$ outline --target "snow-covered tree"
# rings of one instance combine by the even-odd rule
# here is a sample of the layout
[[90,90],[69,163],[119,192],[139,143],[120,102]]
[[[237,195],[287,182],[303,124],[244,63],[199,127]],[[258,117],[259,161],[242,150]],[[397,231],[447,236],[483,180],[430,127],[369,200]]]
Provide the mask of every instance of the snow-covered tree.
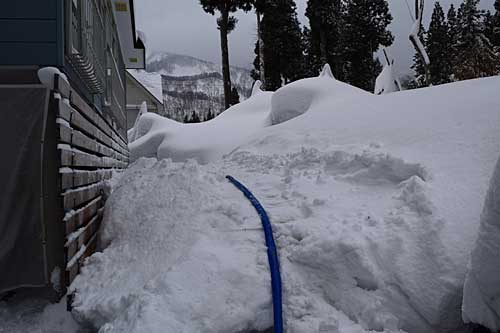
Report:
[[461,5],[459,9],[458,30],[457,42],[455,46],[457,53],[457,61],[454,68],[455,77],[459,80],[463,80],[491,76],[497,74],[498,68],[498,54],[494,51],[494,47],[485,35],[485,29],[483,21],[484,12],[478,9],[479,0],[465,0]]
[[217,25],[220,32],[222,59],[222,68],[224,85],[225,105],[226,110],[231,104],[231,84],[229,60],[229,56],[228,37],[229,33],[233,31],[237,23],[237,19],[234,16],[230,15],[240,9],[248,11],[252,8],[252,0],[199,0],[199,1],[205,12],[214,15],[218,12],[221,14],[217,20]]
[[392,33],[387,29],[392,20],[392,16],[389,11],[389,7],[386,0],[374,0],[370,1],[362,0],[348,0],[346,3],[346,10],[343,21],[344,22],[343,41],[344,48],[343,50],[345,65],[345,79],[348,83],[368,91],[373,91],[374,87],[374,82],[377,75],[375,65],[374,54],[381,46],[390,46],[394,39]]
[[451,44],[448,32],[449,29],[445,17],[444,11],[439,2],[436,2],[434,8],[425,43],[430,62],[429,68],[430,80],[431,84],[436,85],[450,82],[450,77],[452,73],[452,66],[450,54],[450,50]]
[[340,79],[343,79],[343,71],[342,52],[341,37],[342,17],[343,10],[342,1],[338,0],[308,0],[306,11],[306,15],[309,20],[310,30],[308,31],[308,47],[307,52],[308,66],[313,73],[317,75],[321,70],[324,64],[328,63],[332,69],[335,76]]

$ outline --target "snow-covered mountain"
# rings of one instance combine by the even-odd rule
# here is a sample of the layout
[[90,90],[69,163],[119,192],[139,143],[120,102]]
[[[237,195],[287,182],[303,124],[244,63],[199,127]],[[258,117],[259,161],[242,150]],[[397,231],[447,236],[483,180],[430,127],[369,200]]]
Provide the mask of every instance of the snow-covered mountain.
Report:
[[[170,53],[156,53],[147,58],[147,72],[160,74],[162,78],[163,97],[165,102],[166,113],[170,118],[181,121],[187,116],[189,117],[195,112],[201,120],[206,119],[208,112],[217,115],[224,110],[222,70],[220,65],[214,63],[189,56]],[[237,67],[231,67],[231,78],[233,86],[237,88],[241,100],[247,99],[250,95],[253,81],[250,75],[250,70]]]

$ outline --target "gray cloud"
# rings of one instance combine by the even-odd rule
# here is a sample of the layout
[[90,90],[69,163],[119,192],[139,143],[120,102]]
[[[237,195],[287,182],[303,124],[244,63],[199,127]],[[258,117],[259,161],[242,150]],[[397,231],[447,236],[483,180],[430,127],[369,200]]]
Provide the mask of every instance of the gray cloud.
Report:
[[[190,55],[218,63],[220,59],[219,33],[216,27],[216,17],[209,15],[203,11],[197,0],[139,0],[135,2],[137,21],[137,28],[145,32],[149,52],[164,51]],[[394,20],[390,28],[397,39],[389,51],[397,63],[398,70],[403,73],[408,72],[414,52],[408,40],[407,36],[412,24],[405,0],[389,0],[390,7]],[[254,56],[253,51],[256,38],[256,19],[254,13],[240,13],[236,15],[239,20],[236,30],[230,35],[230,59],[232,64],[243,67],[250,67]],[[296,0],[300,20],[304,23],[308,23],[304,15],[307,0]],[[426,19],[429,20],[435,0],[427,0],[426,9]],[[446,11],[451,3],[460,4],[461,0],[440,0]],[[494,0],[481,0],[481,6],[486,9],[491,9]],[[411,6],[414,0],[408,0]]]

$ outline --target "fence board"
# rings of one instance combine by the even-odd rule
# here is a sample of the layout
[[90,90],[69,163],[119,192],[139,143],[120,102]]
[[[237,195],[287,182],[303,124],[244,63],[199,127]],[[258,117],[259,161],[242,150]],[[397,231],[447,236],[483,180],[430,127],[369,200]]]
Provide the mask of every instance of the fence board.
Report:
[[81,267],[83,264],[84,260],[95,252],[97,247],[97,234],[95,234],[89,241],[85,246],[85,250],[81,253],[77,252],[78,259],[74,257],[68,261],[68,265],[66,268],[66,286],[70,286],[79,272]]
[[86,187],[65,191],[67,192],[62,193],[64,210],[67,212],[100,196],[104,193],[105,186],[104,182],[100,182]]
[[76,255],[83,245],[85,245],[97,232],[102,221],[102,210],[99,210],[96,214],[86,225],[81,227],[81,228],[68,236],[73,238],[67,240],[65,247],[67,262],[68,262]]
[[107,169],[105,170],[97,170],[89,171],[81,170],[70,169],[66,170],[60,171],[61,179],[61,190],[66,190],[71,188],[83,186],[111,179],[113,172]]
[[93,200],[83,207],[75,211],[71,211],[67,213],[63,221],[65,225],[65,231],[66,235],[69,235],[76,231],[80,228],[85,226],[91,218],[95,216],[102,207],[104,203],[103,202],[103,196],[99,196]]
[[92,138],[77,130],[72,129],[65,124],[60,123],[58,127],[59,129],[59,138],[61,142],[69,144],[74,147],[80,148],[102,156],[106,156],[120,161],[127,162],[128,158],[112,149],[98,142]]
[[124,148],[119,144],[115,141],[108,135],[86,118],[78,111],[66,103],[62,100],[59,100],[58,107],[58,113],[59,117],[63,119],[70,124],[73,128],[77,129],[101,142],[103,144],[113,149],[119,153],[122,154],[123,158],[128,160],[128,152],[127,147]]
[[94,123],[98,127],[104,132],[110,134],[113,140],[122,146],[122,148],[127,149],[127,144],[125,140],[104,120],[103,116],[90,107],[77,93],[73,91],[71,95],[71,103],[84,115]]
[[60,147],[61,155],[61,166],[66,167],[78,167],[101,168],[127,168],[127,163],[122,161],[117,160],[106,156],[102,157],[85,153],[86,152],[79,151],[75,149],[69,150]]

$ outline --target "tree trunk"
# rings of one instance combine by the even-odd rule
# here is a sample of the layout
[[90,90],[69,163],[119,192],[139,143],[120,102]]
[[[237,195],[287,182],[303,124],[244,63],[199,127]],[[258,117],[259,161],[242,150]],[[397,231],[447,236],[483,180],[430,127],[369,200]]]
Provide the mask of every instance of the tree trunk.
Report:
[[228,33],[229,11],[224,9],[221,13],[220,24],[219,28],[220,32],[221,41],[222,61],[222,69],[224,88],[225,109],[228,109],[231,105],[231,83],[229,62],[228,39]]
[[265,90],[265,70],[264,47],[264,43],[262,35],[261,24],[262,20],[261,19],[261,15],[258,11],[256,12],[257,16],[257,28],[258,32],[259,52],[259,64],[260,78],[262,85],[263,86]]
[[327,42],[326,33],[322,27],[320,30],[320,43],[321,61],[323,62],[322,66],[324,66],[327,62],[328,64],[327,47]]

